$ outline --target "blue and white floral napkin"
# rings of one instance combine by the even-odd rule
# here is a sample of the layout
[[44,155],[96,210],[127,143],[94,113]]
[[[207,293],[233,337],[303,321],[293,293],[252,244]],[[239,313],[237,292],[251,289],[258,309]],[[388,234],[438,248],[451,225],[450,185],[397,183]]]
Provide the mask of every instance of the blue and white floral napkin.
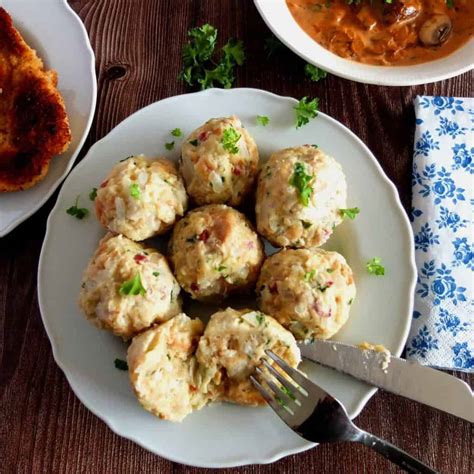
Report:
[[407,359],[414,359],[423,364],[443,368],[474,372],[474,98],[428,97],[422,96],[415,99],[416,127],[413,166],[413,194],[412,223],[418,272],[412,328],[407,345]]

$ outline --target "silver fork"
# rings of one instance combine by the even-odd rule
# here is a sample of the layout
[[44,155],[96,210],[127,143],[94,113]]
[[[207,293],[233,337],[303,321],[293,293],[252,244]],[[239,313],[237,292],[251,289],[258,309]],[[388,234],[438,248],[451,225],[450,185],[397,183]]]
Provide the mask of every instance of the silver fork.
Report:
[[285,377],[266,360],[262,358],[262,363],[267,370],[265,371],[257,367],[256,372],[257,377],[253,375],[250,377],[253,384],[276,413],[290,428],[302,437],[315,443],[332,442],[355,442],[363,444],[379,453],[408,472],[413,473],[437,473],[434,470],[390,443],[360,429],[353,424],[341,403],[298,371],[290,366],[272,351],[265,352],[286,374],[290,380]]

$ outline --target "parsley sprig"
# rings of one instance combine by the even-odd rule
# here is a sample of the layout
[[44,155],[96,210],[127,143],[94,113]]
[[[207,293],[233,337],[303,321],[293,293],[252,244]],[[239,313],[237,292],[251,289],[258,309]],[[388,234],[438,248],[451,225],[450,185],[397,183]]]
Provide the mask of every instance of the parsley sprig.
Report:
[[324,70],[318,67],[308,63],[306,65],[304,70],[307,77],[309,77],[311,81],[316,82],[327,77],[327,72]]
[[300,127],[309,123],[310,119],[315,118],[318,114],[319,103],[319,99],[317,98],[310,100],[305,96],[300,100],[298,104],[294,107],[296,115],[296,128],[300,128]]
[[78,207],[79,199],[80,199],[80,195],[77,196],[77,197],[74,205],[70,207],[66,210],[67,214],[68,214],[80,220],[88,216],[89,212],[90,211],[86,208],[82,208]]
[[385,269],[383,265],[381,264],[381,260],[379,257],[375,257],[373,258],[367,262],[366,267],[367,271],[372,274],[379,276],[383,276],[385,273]]
[[360,210],[358,207],[353,207],[355,208],[340,209],[339,212],[342,218],[343,217],[347,217],[352,220],[354,220],[357,214],[359,214]]
[[237,144],[241,137],[241,136],[233,127],[229,127],[223,131],[222,140],[221,138],[221,143],[224,149],[232,154],[236,154],[239,152],[239,148]]
[[264,116],[258,115],[256,117],[256,121],[257,125],[267,126],[269,124],[270,120],[268,116]]
[[180,76],[182,80],[190,86],[198,86],[202,89],[218,86],[226,88],[231,88],[235,78],[234,71],[236,65],[241,66],[245,59],[245,54],[243,44],[240,40],[230,39],[221,49],[221,58],[217,63],[213,58],[216,46],[218,30],[213,26],[209,24],[205,24],[200,27],[193,28],[188,33],[190,40],[183,48],[183,69]]
[[138,273],[131,279],[126,281],[121,285],[119,289],[119,293],[123,296],[130,296],[145,295],[146,290],[143,286],[141,279],[140,273]]
[[300,203],[307,207],[309,204],[309,200],[312,194],[313,190],[309,183],[310,183],[314,176],[306,173],[305,168],[303,163],[297,162],[294,167],[294,172],[290,179],[289,184],[295,187],[298,193],[298,196]]
[[119,370],[126,371],[128,370],[128,365],[126,361],[121,359],[116,358],[114,362],[115,368]]

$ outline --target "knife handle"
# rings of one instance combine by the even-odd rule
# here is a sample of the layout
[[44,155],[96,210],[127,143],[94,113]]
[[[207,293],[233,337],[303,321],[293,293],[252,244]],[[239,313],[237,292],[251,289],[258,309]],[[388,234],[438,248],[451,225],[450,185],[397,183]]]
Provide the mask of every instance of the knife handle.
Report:
[[407,472],[417,474],[419,473],[424,474],[437,474],[437,472],[402,450],[388,442],[366,432],[362,432],[360,437],[354,441],[361,443],[377,452],[399,466]]

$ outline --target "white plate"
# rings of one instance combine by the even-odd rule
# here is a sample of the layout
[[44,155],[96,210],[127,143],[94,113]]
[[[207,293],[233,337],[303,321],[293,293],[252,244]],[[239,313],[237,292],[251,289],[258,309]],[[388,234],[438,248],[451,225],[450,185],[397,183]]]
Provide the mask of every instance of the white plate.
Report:
[[[164,144],[171,141],[170,130],[178,126],[186,135],[209,118],[237,114],[255,138],[263,157],[280,148],[314,142],[340,161],[348,178],[349,207],[358,205],[362,211],[355,221],[348,221],[339,226],[328,247],[341,250],[354,270],[358,293],[349,322],[338,335],[337,340],[355,343],[367,340],[383,344],[397,355],[402,351],[410,324],[415,273],[411,228],[399,201],[396,190],[366,146],[343,125],[323,114],[299,130],[294,127],[294,100],[253,89],[213,90],[169,98],[155,103],[130,116],[94,146],[66,180],[49,219],[38,272],[38,296],[44,323],[52,344],[55,359],[66,375],[73,390],[85,405],[108,424],[113,431],[168,459],[193,466],[220,467],[269,462],[314,446],[289,431],[268,408],[248,408],[225,404],[211,406],[191,415],[179,425],[157,419],[139,406],[129,385],[127,374],[114,369],[114,358],[126,358],[126,345],[110,334],[93,328],[81,314],[76,304],[82,273],[103,232],[93,214],[81,222],[65,213],[79,193],[82,197],[80,203],[92,209],[92,204],[87,197],[88,192],[101,181],[112,166],[125,156],[142,153],[152,156],[165,154],[174,160],[178,159],[180,138],[174,151],[165,153]],[[311,377],[342,401],[352,418],[360,412],[375,390],[348,377],[306,362],[303,367]],[[388,271],[384,278],[369,275],[365,269],[365,262],[375,256],[380,256]],[[271,122],[267,127],[255,126],[256,114],[270,116]]]
[[430,83],[450,78],[468,71],[474,67],[474,39],[472,39],[461,48],[444,58],[434,61],[411,66],[379,66],[363,64],[340,57],[321,46],[315,41],[297,24],[288,8],[285,0],[254,0],[256,6],[265,23],[282,42],[298,55],[307,61],[335,75],[362,83],[391,86],[407,86]]
[[55,69],[58,73],[58,87],[64,99],[72,133],[72,141],[67,151],[61,155],[53,158],[49,171],[44,180],[32,188],[21,192],[0,193],[0,237],[4,236],[29,217],[41,207],[56,189],[70,170],[86,138],[92,122],[96,103],[96,83],[94,54],[91,47],[87,33],[82,22],[64,0],[0,0],[0,6],[4,7],[12,17],[15,26],[30,46],[36,50],[48,69]]

